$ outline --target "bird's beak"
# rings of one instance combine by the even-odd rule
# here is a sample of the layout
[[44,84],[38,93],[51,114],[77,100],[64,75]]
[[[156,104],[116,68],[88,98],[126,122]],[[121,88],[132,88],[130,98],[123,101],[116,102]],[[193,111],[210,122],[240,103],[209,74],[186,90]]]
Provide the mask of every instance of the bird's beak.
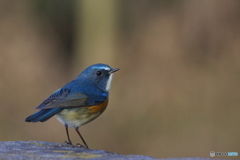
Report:
[[109,74],[111,74],[121,69],[117,68],[116,68],[111,70],[110,69]]

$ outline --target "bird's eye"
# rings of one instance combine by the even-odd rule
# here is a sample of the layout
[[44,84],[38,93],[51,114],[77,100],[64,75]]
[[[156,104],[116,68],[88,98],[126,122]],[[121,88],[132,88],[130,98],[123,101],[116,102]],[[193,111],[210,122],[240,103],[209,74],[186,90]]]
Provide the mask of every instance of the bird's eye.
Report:
[[102,72],[101,71],[97,71],[96,74],[97,76],[101,76],[102,74]]

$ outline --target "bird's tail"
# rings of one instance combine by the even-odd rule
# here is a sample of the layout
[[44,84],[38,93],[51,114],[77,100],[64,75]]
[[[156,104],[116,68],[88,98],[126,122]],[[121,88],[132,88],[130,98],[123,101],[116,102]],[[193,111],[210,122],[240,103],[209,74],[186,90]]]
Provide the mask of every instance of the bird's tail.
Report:
[[60,108],[52,108],[50,109],[43,109],[33,114],[25,119],[25,122],[40,122],[38,121],[42,122],[46,121],[53,116],[64,109]]

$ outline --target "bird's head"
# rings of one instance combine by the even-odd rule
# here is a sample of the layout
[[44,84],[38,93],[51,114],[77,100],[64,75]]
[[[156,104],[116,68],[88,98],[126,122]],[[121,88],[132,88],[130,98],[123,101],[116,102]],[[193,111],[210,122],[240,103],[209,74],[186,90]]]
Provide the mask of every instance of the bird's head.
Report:
[[116,68],[114,69],[109,66],[108,65],[99,63],[100,64],[95,64],[90,66],[83,71],[76,79],[76,80],[80,79],[85,81],[90,81],[97,87],[107,92],[109,92],[111,86],[112,76],[113,78],[113,73],[119,70],[119,68]]

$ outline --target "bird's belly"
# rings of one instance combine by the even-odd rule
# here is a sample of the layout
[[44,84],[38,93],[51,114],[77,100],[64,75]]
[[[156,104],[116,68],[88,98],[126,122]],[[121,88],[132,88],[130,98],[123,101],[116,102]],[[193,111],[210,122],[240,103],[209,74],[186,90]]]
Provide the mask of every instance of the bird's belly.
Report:
[[56,117],[60,122],[69,127],[79,127],[93,120],[99,116],[106,108],[108,103],[108,100],[105,101],[105,102],[99,105],[93,106],[82,107],[65,109],[60,112],[61,113],[56,114]]

